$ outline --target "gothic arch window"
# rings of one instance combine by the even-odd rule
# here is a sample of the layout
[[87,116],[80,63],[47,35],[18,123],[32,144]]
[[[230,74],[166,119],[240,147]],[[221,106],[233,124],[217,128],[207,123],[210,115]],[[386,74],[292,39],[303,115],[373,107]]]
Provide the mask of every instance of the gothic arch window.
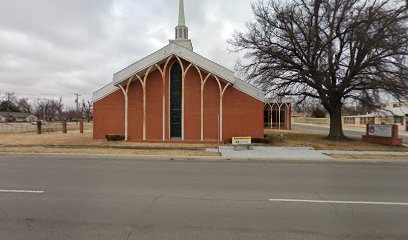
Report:
[[177,61],[176,63],[172,65],[170,72],[170,138],[182,138],[182,70],[180,65]]

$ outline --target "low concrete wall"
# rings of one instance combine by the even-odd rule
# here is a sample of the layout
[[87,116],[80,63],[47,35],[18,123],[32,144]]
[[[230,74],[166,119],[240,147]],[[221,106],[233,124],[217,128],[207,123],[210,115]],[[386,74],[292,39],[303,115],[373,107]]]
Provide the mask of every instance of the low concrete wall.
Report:
[[328,118],[319,118],[301,117],[293,117],[292,119],[293,123],[301,123],[316,124],[320,124],[329,125],[330,123],[330,119]]
[[[354,124],[347,124],[343,123],[343,126],[348,127],[356,127],[365,128],[366,126],[366,124],[360,124],[359,121]],[[405,133],[408,132],[407,130],[406,132],[406,126],[404,125],[399,125],[401,124],[397,125],[399,129],[400,134],[401,133]],[[378,123],[376,124],[380,124],[382,123]],[[392,122],[391,124],[393,124]]]
[[[37,128],[37,126],[30,123],[0,123],[0,133],[13,133],[32,132],[36,132]],[[62,132],[62,123],[60,122],[53,122],[42,125],[43,132]],[[68,130],[79,130],[79,126],[80,125],[75,122],[69,122],[68,124],[67,122]],[[89,123],[83,123],[85,124],[87,129],[91,129],[93,124]]]

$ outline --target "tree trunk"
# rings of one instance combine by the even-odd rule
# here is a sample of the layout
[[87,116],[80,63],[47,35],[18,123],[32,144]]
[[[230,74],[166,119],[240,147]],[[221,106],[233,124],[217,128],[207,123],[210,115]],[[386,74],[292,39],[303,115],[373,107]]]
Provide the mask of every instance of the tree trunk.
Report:
[[330,114],[330,132],[328,138],[331,140],[342,140],[347,139],[343,132],[342,115],[342,109],[341,105],[334,107],[334,111],[331,111]]

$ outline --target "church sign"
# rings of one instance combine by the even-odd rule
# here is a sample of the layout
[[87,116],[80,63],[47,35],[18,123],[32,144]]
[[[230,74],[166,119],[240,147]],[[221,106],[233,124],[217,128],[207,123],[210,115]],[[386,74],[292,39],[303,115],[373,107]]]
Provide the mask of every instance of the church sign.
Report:
[[251,145],[252,140],[251,137],[236,137],[232,138],[232,144],[233,146],[242,145]]
[[369,136],[382,137],[391,138],[392,136],[392,125],[369,125],[368,128],[368,134]]

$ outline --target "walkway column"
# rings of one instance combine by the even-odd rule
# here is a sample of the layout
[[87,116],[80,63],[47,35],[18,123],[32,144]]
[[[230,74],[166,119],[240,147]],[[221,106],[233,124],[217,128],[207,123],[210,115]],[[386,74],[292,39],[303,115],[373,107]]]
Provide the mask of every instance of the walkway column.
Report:
[[122,85],[119,85],[120,90],[121,89],[125,99],[125,141],[129,140],[128,137],[128,112],[129,108],[128,99],[128,95],[130,84],[132,83],[134,75],[128,81],[125,89]]
[[273,105],[269,104],[270,108],[270,117],[269,115],[270,119],[270,129],[273,129]]
[[279,130],[281,130],[281,112],[282,104],[281,104],[279,105],[278,106],[278,122]]
[[162,138],[163,142],[165,141],[166,137],[166,130],[165,126],[166,120],[166,80],[166,74],[168,65],[173,56],[170,56],[165,63],[163,69],[157,64],[156,65],[156,66],[161,74],[162,80]]
[[201,124],[201,142],[204,142],[204,93],[205,85],[207,81],[211,75],[209,72],[204,80],[203,78],[200,70],[196,67],[199,72],[201,81],[201,118],[200,116]]
[[222,141],[223,139],[223,97],[226,90],[230,85],[230,83],[229,83],[223,88],[222,89],[221,83],[217,76],[214,75],[215,78],[219,86],[220,92],[220,136],[218,136],[219,140]]
[[200,79],[201,86],[200,99],[201,100],[200,107],[200,118],[201,142],[204,142],[204,90],[206,82],[211,75],[211,73],[208,73],[204,80],[203,75],[201,71],[197,66],[193,64],[193,65],[196,69],[199,75]]
[[147,116],[146,105],[147,85],[147,81],[149,74],[152,69],[154,65],[148,68],[143,79],[138,75],[136,73],[136,76],[140,82],[142,86],[143,92],[143,141],[146,141],[146,134],[147,136],[146,130],[146,126]]

